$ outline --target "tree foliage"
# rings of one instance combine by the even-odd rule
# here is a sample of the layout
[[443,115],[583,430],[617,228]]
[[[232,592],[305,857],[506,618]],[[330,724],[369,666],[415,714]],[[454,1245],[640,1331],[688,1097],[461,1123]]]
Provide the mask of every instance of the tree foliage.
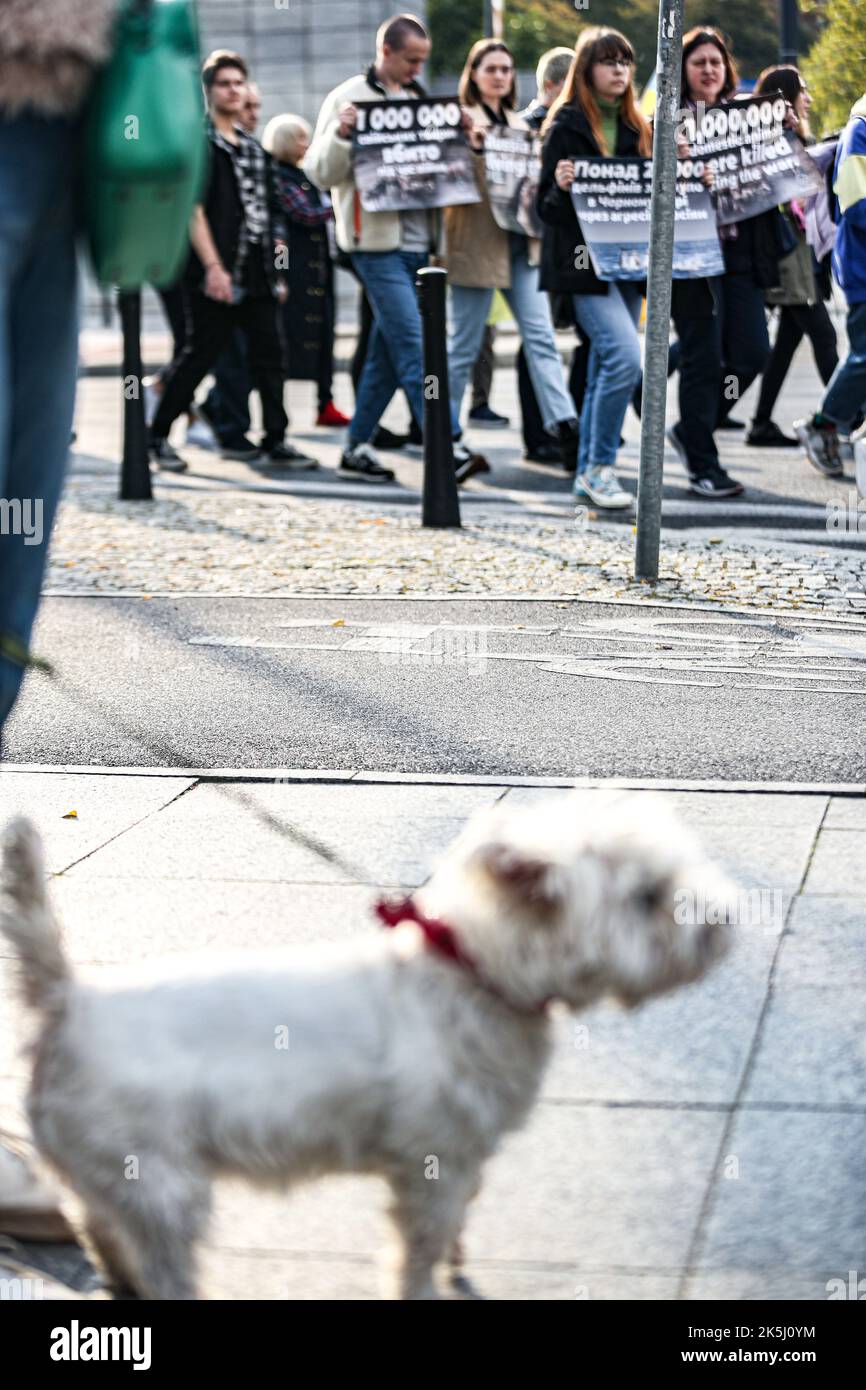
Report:
[[[658,0],[585,0],[580,9],[570,0],[505,0],[506,37],[520,70],[534,69],[543,50],[558,45],[573,46],[580,30],[588,25],[603,24],[622,30],[634,45],[637,57],[637,83],[641,87],[655,68],[659,8]],[[718,26],[730,39],[742,76],[753,77],[779,57],[778,0],[686,0],[686,27],[700,23]],[[460,72],[471,44],[483,34],[484,0],[428,0],[427,13],[433,39],[432,73]],[[801,17],[801,38],[804,51],[813,38],[826,5],[822,1]],[[863,8],[864,0],[829,0],[830,6],[853,12]]]
[[804,66],[815,104],[812,125],[815,131],[837,129],[845,124],[852,106],[866,91],[866,14],[862,0],[831,0],[823,8],[825,21],[822,33],[812,49]]

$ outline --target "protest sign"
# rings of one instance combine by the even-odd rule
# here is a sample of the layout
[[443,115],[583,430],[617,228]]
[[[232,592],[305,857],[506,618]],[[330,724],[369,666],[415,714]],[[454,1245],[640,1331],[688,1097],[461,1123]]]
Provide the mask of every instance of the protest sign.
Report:
[[[605,158],[579,158],[575,158],[575,180],[571,188],[573,203],[595,273],[603,280],[641,280],[646,277],[648,264],[652,175],[652,160],[641,157]],[[717,231],[715,212],[708,190],[695,178],[678,179],[675,206],[675,233],[672,274],[674,279],[713,276],[725,272]],[[574,248],[577,258],[583,246]]]
[[462,114],[457,96],[419,100],[401,100],[356,103],[358,114],[353,140],[355,180],[363,208],[371,212],[423,209],[480,202],[472,155],[460,124]]
[[690,159],[686,160],[687,176],[699,176],[703,168],[708,167],[714,174],[714,192],[719,224],[724,225],[744,220],[795,198],[805,198],[821,189],[821,178],[799,138],[784,125],[788,108],[783,96],[771,94],[687,113],[680,129],[690,150]]
[[497,223],[503,230],[540,238],[543,232],[543,225],[537,215],[535,205],[541,164],[539,139],[532,132],[505,127],[492,127],[485,135],[485,171],[492,213]]

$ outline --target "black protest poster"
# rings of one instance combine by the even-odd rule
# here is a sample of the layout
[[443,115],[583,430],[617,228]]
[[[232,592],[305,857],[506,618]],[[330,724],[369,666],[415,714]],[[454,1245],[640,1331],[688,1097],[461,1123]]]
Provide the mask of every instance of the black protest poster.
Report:
[[[618,158],[575,158],[575,179],[570,191],[585,244],[575,246],[575,266],[580,269],[579,258],[586,251],[597,276],[604,280],[645,280],[649,256],[650,206],[652,183],[652,160],[638,156]],[[672,277],[676,279],[712,276],[724,273],[724,263],[718,237],[715,212],[709,192],[698,179],[678,178],[675,205],[675,229]]]
[[485,135],[485,173],[492,213],[497,223],[503,230],[540,238],[543,233],[543,225],[538,217],[535,205],[541,165],[539,138],[532,132],[505,127],[492,127]]
[[714,177],[713,192],[720,226],[736,223],[796,198],[806,198],[821,190],[822,180],[798,136],[784,125],[788,109],[782,94],[769,94],[761,97],[744,99],[711,108],[687,113],[680,129],[689,147],[690,159],[685,161],[689,174],[699,177],[704,168],[710,168]]
[[353,138],[354,176],[364,210],[372,212],[424,209],[480,202],[472,153],[462,130],[460,105],[457,96],[417,100],[403,99],[356,103],[358,115]]

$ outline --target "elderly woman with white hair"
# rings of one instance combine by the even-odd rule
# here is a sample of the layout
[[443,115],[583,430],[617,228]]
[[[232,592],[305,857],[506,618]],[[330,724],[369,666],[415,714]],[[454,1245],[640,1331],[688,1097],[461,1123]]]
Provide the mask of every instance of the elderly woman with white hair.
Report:
[[287,374],[290,379],[316,380],[318,393],[318,426],[346,426],[350,420],[337,408],[332,398],[334,329],[334,290],[329,231],[334,216],[328,195],[317,189],[299,166],[309,145],[312,132],[309,124],[300,116],[284,113],[267,122],[262,143],[272,157],[279,196],[289,230],[289,294],[281,308],[286,344]]

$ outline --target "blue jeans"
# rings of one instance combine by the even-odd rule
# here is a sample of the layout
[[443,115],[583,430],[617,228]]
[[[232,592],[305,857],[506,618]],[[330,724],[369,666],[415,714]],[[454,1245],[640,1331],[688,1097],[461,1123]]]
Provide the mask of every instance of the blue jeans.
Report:
[[[388,405],[397,389],[403,387],[414,418],[421,426],[424,412],[422,328],[415,287],[416,273],[428,263],[428,254],[396,250],[391,252],[357,252],[352,254],[352,264],[366,292],[374,318],[363,369],[357,386],[355,410],[348,432],[349,448],[371,440]],[[452,426],[456,434],[456,413],[451,401]]]
[[[575,418],[575,405],[564,384],[562,363],[555,339],[548,298],[538,287],[538,268],[529,265],[526,238],[515,234],[510,238],[511,260],[511,287],[502,291],[520,329],[526,361],[545,429],[554,433],[559,422]],[[479,288],[451,285],[451,328],[448,347],[450,397],[458,417],[464,392],[479,352],[494,292],[492,288]]]
[[821,414],[844,430],[851,426],[855,419],[866,410],[866,301],[848,306],[847,329],[849,340],[849,352],[847,357],[839,363],[828,385],[821,407]]
[[[27,114],[0,121],[0,499],[7,503],[0,518],[0,635],[28,647],[38,604],[50,538],[68,456],[76,385],[77,345],[77,286],[75,244],[75,196],[80,129],[76,122]],[[23,673],[22,663],[0,655],[0,731],[17,697]]]
[[641,288],[633,282],[609,282],[607,295],[575,295],[573,299],[576,321],[591,341],[587,381],[580,423],[580,443],[578,457],[578,475],[591,468],[615,464],[626,409],[641,375],[641,357],[637,325],[639,320],[642,296]]

